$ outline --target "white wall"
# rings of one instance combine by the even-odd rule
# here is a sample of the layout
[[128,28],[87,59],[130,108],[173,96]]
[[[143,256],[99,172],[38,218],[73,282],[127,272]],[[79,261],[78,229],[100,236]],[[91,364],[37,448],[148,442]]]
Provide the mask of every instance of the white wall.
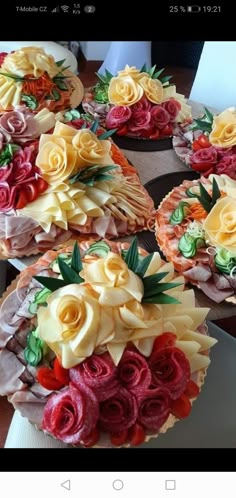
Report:
[[80,46],[82,51],[84,55],[87,60],[98,60],[102,61],[104,60],[111,42],[107,42],[93,41],[80,41]]

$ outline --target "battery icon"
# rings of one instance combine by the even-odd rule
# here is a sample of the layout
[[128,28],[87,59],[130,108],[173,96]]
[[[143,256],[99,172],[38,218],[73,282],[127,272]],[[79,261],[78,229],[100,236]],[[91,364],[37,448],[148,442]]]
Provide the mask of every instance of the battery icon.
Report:
[[192,13],[199,13],[201,10],[201,6],[197,5],[190,5],[192,6],[187,6],[187,12]]

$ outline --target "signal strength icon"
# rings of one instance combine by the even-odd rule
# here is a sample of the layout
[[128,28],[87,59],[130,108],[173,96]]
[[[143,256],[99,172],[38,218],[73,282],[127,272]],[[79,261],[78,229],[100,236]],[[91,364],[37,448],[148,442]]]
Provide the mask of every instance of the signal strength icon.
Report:
[[61,9],[64,11],[62,12],[68,12],[69,10],[69,6],[68,5],[64,5],[62,7],[61,5]]
[[54,8],[51,12],[54,13],[58,13],[59,11],[59,7]]

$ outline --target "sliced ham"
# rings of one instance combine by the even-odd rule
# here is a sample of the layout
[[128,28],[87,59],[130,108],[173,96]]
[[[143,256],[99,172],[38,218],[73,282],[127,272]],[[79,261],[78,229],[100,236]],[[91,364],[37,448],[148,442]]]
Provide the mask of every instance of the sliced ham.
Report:
[[19,390],[23,389],[24,385],[20,378],[19,378],[22,374],[24,372],[25,368],[14,354],[6,349],[0,350],[0,395],[5,396],[13,393]]
[[232,289],[232,285],[231,287],[229,280],[223,275],[218,273],[213,273],[213,279],[215,284],[217,288],[217,289],[221,290],[228,289]]
[[14,320],[15,316],[16,318],[15,312],[21,304],[21,302],[16,291],[16,290],[7,296],[3,302],[1,307],[0,320],[0,340],[1,338],[1,330],[9,334],[9,335],[13,335],[19,327],[24,318],[18,317]]
[[183,272],[184,277],[188,279],[189,280],[200,282],[206,282],[211,278],[212,274],[211,270],[208,265],[199,264],[195,266],[194,267]]
[[199,282],[199,286],[202,291],[211,299],[217,303],[221,303],[222,302],[226,299],[234,294],[234,289],[225,289],[223,290],[217,289],[212,277],[209,281],[205,282]]
[[15,409],[19,410],[22,416],[27,418],[31,422],[36,424],[40,427],[43,417],[44,408],[47,401],[36,397],[31,391],[27,390],[22,390],[14,393],[9,399],[9,400],[13,405]]

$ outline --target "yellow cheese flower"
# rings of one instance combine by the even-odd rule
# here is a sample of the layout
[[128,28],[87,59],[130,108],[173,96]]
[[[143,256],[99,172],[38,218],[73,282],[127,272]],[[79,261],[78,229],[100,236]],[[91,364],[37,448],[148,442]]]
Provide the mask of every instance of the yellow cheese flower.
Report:
[[225,249],[229,251],[236,256],[236,199],[228,197],[223,197],[216,203],[208,215],[203,224],[203,229],[205,230],[206,238],[207,242],[212,245],[221,248]]
[[70,284],[54,292],[47,299],[48,307],[39,307],[38,314],[38,336],[47,343],[52,350],[60,357],[64,368],[70,368],[78,364],[93,353],[96,348],[113,338],[114,334],[114,321],[110,307],[105,309],[98,304],[96,293],[86,285],[76,284]]
[[11,78],[5,77],[4,75],[0,75],[0,106],[1,106],[3,110],[11,110],[13,106],[14,107],[20,104],[21,97],[22,83],[15,80]]
[[59,69],[55,62],[53,56],[46,54],[42,48],[36,47],[25,47],[21,49],[7,55],[0,69],[4,72],[10,73],[19,76],[24,76],[32,73],[36,77],[40,77],[46,71],[52,79],[59,71]]
[[236,109],[232,107],[227,109],[214,118],[213,123],[212,131],[209,136],[209,140],[212,145],[221,147],[225,148],[230,147],[236,145]]
[[71,175],[74,169],[76,162],[77,154],[73,147],[65,141],[65,139],[55,136],[56,135],[43,134],[40,139],[39,146],[39,151],[38,155],[36,159],[36,165],[41,169],[43,178],[50,184],[54,184],[61,183]]
[[110,154],[111,146],[111,142],[108,140],[99,140],[96,135],[89,130],[83,129],[78,131],[72,139],[72,144],[74,149],[77,153],[76,164],[77,168],[83,168],[94,164],[105,165],[109,165],[113,163]]
[[155,104],[160,104],[163,100],[163,87],[161,82],[157,79],[152,79],[150,76],[146,75],[148,76],[144,76],[139,79],[139,84],[143,89],[148,100],[154,103]]
[[130,106],[136,103],[142,98],[143,94],[143,88],[137,83],[134,80],[130,75],[119,77],[121,76],[111,78],[109,85],[108,92],[109,103],[119,106]]
[[119,77],[123,77],[130,76],[134,79],[132,80],[138,81],[141,77],[146,76],[148,76],[148,73],[142,72],[142,73],[134,66],[130,66],[126,64],[125,68],[123,70],[119,71],[118,72]]
[[85,281],[91,284],[93,288],[99,295],[98,301],[100,305],[118,306],[122,305],[134,299],[141,302],[143,294],[143,284],[140,278],[135,273],[128,269],[127,265],[121,257],[117,254],[109,252],[105,259],[101,258],[91,263],[84,263],[82,272],[80,274]]

